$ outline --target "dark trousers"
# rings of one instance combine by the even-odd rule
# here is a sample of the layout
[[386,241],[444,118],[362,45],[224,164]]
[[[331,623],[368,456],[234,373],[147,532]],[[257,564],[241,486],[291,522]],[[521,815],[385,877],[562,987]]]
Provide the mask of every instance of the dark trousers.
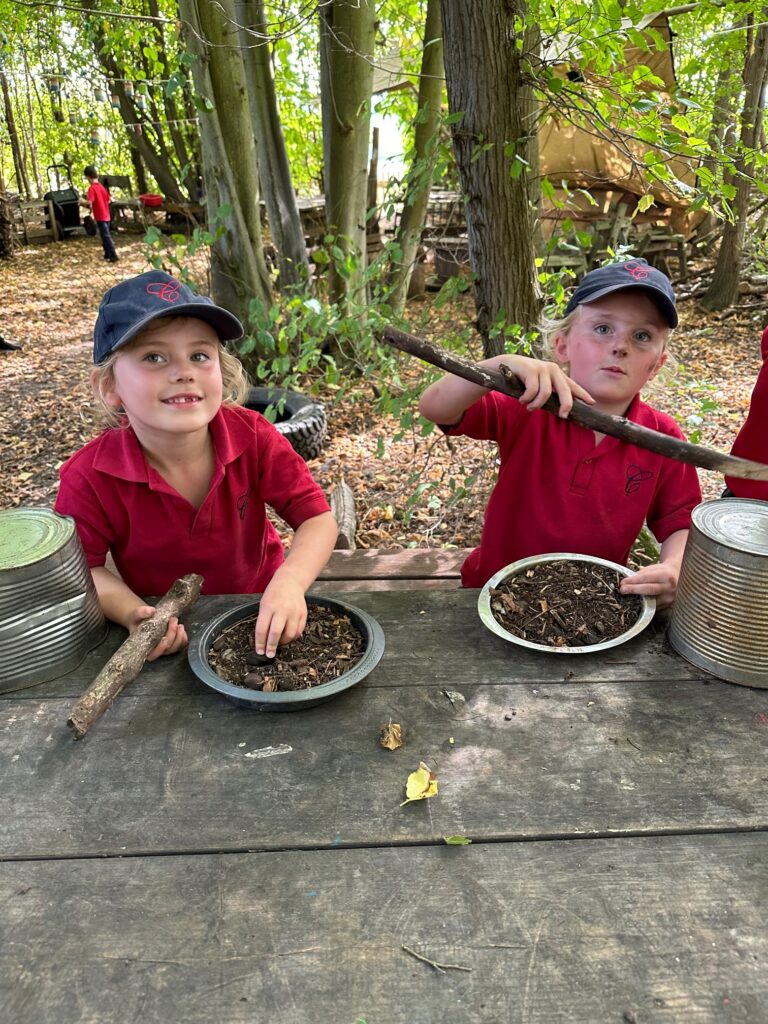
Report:
[[112,237],[110,231],[110,221],[98,221],[96,222],[100,235],[104,250],[104,255],[106,259],[113,260],[117,259],[117,255]]

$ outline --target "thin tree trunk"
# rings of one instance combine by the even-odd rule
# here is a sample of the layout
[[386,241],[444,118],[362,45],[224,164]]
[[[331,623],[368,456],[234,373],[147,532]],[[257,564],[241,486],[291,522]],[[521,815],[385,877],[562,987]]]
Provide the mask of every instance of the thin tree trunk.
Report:
[[330,294],[331,300],[343,302],[361,289],[366,259],[366,206],[375,23],[374,0],[333,0],[320,6],[321,84],[325,161],[324,174],[327,222],[329,231],[337,236],[337,246],[346,257],[341,272],[331,263]]
[[271,293],[262,247],[258,209],[257,168],[252,136],[249,132],[249,114],[242,63],[237,46],[226,45],[223,35],[237,34],[232,20],[226,28],[220,7],[212,8],[203,0],[180,0],[180,14],[188,25],[187,44],[195,59],[192,69],[196,95],[209,101],[199,115],[201,146],[210,230],[218,235],[212,247],[212,285],[216,300],[248,324],[250,302],[255,299],[266,305],[271,305]]
[[399,253],[390,273],[390,305],[395,312],[401,314],[405,306],[409,282],[415,265],[426,214],[436,158],[441,104],[444,82],[442,24],[439,0],[428,0],[425,27],[412,163],[408,175],[402,213],[396,238]]
[[0,87],[2,91],[4,112],[8,136],[10,141],[15,174],[18,188],[27,198],[31,197],[30,186],[21,150],[7,78],[4,71],[0,68]]
[[[180,168],[188,168],[186,179],[184,183],[192,201],[196,200],[195,188],[196,184],[196,175],[190,167],[192,160],[177,122],[180,118],[174,96],[169,96],[163,88],[162,92],[164,112],[177,161]],[[164,26],[158,21],[158,33],[156,37],[156,44],[160,61],[167,69],[169,63],[165,43]],[[160,19],[160,11],[157,0],[148,0],[148,9],[151,16]]]
[[706,310],[719,310],[734,305],[739,299],[738,287],[752,184],[752,174],[765,104],[765,84],[768,71],[768,8],[763,8],[759,14],[760,25],[749,32],[743,74],[744,100],[740,121],[740,147],[737,159],[736,194],[733,205],[734,219],[725,225],[712,281],[700,302]]
[[[719,69],[713,93],[714,99],[711,125],[708,135],[708,155],[701,161],[701,170],[714,174],[722,152],[726,128],[734,120],[734,107],[738,92],[736,84],[738,80],[734,75],[731,63],[724,63]],[[713,212],[708,212],[697,228],[697,236],[702,237],[709,234],[717,225],[718,219]],[[714,238],[708,248],[712,248]]]
[[43,180],[39,165],[33,108],[32,103],[32,77],[29,66],[27,51],[23,48],[22,53],[25,75],[25,86],[27,113],[29,128],[28,140],[33,176],[35,180],[37,195],[41,195],[46,191],[43,187]]
[[503,351],[503,335],[491,340],[488,333],[499,319],[531,329],[538,319],[541,301],[535,262],[535,250],[527,172],[535,136],[535,103],[532,88],[526,83],[526,66],[539,34],[534,27],[521,39],[516,32],[516,20],[526,16],[523,0],[509,0],[503,5],[477,4],[470,0],[442,0],[446,77],[450,112],[463,112],[463,119],[452,127],[454,147],[465,197],[470,255],[476,277],[475,296],[478,329],[483,336],[487,356]]
[[13,256],[15,245],[15,241],[12,217],[7,197],[5,183],[2,172],[2,168],[0,165],[0,258],[9,258]]
[[263,0],[238,0],[236,10],[240,33],[253,129],[256,139],[260,182],[272,238],[278,253],[279,285],[281,289],[295,287],[308,278],[308,261],[302,225],[295,194],[278,108],[269,47]]

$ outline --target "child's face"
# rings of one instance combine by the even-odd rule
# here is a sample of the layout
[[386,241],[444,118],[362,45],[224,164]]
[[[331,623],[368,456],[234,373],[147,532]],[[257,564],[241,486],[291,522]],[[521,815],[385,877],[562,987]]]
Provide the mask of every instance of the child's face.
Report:
[[115,408],[123,406],[131,424],[139,435],[183,434],[206,429],[222,404],[222,377],[219,357],[220,341],[214,329],[204,321],[192,318],[176,318],[167,324],[161,320],[149,330],[141,334],[120,352],[113,368],[114,386],[108,388],[104,396],[107,403]]
[[665,348],[669,327],[653,299],[639,289],[617,291],[594,302],[580,306],[577,318],[567,334],[555,338],[555,351],[560,362],[569,364],[569,375],[595,398],[597,408],[616,415],[622,415],[634,397],[659,370],[668,357]]

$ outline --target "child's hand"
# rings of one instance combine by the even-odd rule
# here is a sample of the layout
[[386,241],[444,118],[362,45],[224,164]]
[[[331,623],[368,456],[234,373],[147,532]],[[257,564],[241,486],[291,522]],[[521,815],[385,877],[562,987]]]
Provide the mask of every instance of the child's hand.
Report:
[[495,369],[503,362],[525,384],[525,390],[518,400],[530,410],[542,407],[548,400],[553,392],[557,394],[560,403],[559,416],[564,418],[568,416],[573,406],[574,397],[582,400],[589,404],[594,404],[594,400],[588,392],[568,376],[557,363],[521,356],[512,356],[494,357]]
[[679,564],[660,562],[655,564],[644,567],[633,575],[622,580],[620,586],[620,593],[628,595],[644,595],[656,597],[657,611],[669,607],[673,604],[676,594],[679,575]]
[[[188,640],[185,627],[179,622],[177,616],[172,616],[169,620],[166,632],[147,657],[146,661],[153,661],[162,656],[176,653],[187,646]],[[154,616],[156,610],[153,606],[142,605],[135,608],[131,614],[127,627],[130,633],[134,632],[142,622]]]
[[300,635],[306,625],[307,610],[303,587],[290,574],[284,566],[276,572],[261,598],[260,607],[255,630],[255,649],[258,654],[264,654],[268,657],[274,657],[278,644],[286,644]]

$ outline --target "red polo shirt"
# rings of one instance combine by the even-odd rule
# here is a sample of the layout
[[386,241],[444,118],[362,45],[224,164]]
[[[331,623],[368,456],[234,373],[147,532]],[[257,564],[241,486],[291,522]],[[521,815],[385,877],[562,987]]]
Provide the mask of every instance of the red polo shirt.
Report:
[[[768,327],[763,332],[761,343],[763,364],[759,372],[752,395],[747,419],[741,428],[733,445],[732,455],[764,463],[768,462]],[[726,484],[736,497],[768,500],[768,482],[744,479],[726,476]]]
[[[519,559],[541,553],[564,552],[590,554],[624,564],[645,520],[660,543],[677,530],[689,528],[692,508],[702,500],[696,469],[608,436],[596,445],[593,431],[539,409],[528,412],[513,398],[491,391],[467,410],[461,422],[445,433],[498,441],[500,463],[498,480],[489,499],[480,546],[469,555],[461,569],[464,587],[481,587],[497,570]],[[680,439],[683,435],[674,420],[635,398],[626,413],[627,419]]]
[[92,205],[92,214],[95,221],[110,222],[111,218],[109,205],[110,201],[110,195],[104,186],[99,181],[95,181],[90,184],[86,194],[86,198]]
[[262,415],[238,406],[223,405],[209,426],[215,451],[215,466],[209,492],[199,510],[178,494],[147,461],[131,427],[108,429],[63,464],[55,510],[74,517],[89,566],[103,566],[109,550],[123,579],[139,595],[163,595],[175,579],[190,572],[204,576],[204,594],[236,593],[261,594],[284,559],[282,542],[266,515],[265,504],[269,504],[294,530],[306,520],[330,510],[322,491],[290,444]]

